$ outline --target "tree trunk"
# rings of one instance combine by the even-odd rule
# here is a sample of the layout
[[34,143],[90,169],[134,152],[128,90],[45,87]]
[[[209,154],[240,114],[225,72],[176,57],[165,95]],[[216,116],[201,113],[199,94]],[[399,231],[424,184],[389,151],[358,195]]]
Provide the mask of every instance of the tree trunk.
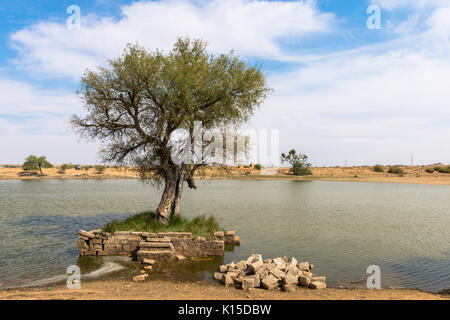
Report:
[[175,168],[174,168],[165,174],[165,186],[163,194],[159,205],[156,213],[157,219],[160,223],[167,225],[173,212],[173,204],[175,199],[175,195],[177,186],[177,176]]
[[41,177],[43,174],[41,165],[38,166],[40,173]]
[[185,176],[184,169],[185,165],[183,163],[180,168],[177,168],[177,184],[176,189],[173,206],[173,214],[176,215],[180,215],[180,210],[181,198],[183,189],[184,177]]

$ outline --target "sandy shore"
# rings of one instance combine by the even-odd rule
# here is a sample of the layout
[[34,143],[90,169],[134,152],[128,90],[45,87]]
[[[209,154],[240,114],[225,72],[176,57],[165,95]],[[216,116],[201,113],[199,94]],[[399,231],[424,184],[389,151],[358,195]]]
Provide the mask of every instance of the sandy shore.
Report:
[[383,289],[379,290],[359,289],[329,289],[316,290],[297,288],[295,292],[285,293],[278,289],[274,290],[254,289],[250,291],[244,291],[214,283],[196,282],[147,281],[142,283],[138,283],[122,280],[99,280],[97,281],[83,282],[81,290],[70,290],[64,285],[58,285],[51,288],[36,288],[14,289],[0,291],[0,300],[58,299],[79,300],[205,300],[215,299],[222,300],[331,300],[448,300],[450,297],[411,289]]
[[[400,175],[374,172],[371,167],[332,167],[327,168],[317,167],[312,167],[312,176],[294,176],[289,173],[289,168],[280,168],[277,175],[262,175],[259,170],[248,168],[244,168],[230,167],[227,171],[210,168],[206,169],[197,179],[216,179],[271,180],[275,179],[282,180],[303,180],[326,181],[365,182],[399,183],[416,184],[443,185],[450,185],[450,174],[441,173],[435,172],[431,174],[424,170],[428,167],[416,166],[403,166],[404,175]],[[138,171],[130,167],[108,168],[102,173],[98,172],[94,169],[84,170],[67,169],[64,174],[58,173],[59,169],[57,167],[49,169],[44,169],[44,176],[21,176],[22,168],[0,168],[0,180],[20,180],[53,179],[139,179]]]

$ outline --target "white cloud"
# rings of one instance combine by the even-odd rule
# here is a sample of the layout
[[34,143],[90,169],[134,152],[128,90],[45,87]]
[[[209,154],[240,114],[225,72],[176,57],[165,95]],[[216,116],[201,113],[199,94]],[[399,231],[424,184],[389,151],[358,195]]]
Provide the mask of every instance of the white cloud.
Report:
[[123,17],[117,20],[92,16],[83,17],[80,30],[68,30],[64,24],[43,22],[26,29],[21,30],[12,35],[13,46],[20,52],[19,64],[35,72],[46,72],[52,75],[70,76],[77,80],[86,68],[92,68],[108,59],[119,55],[126,44],[137,42],[141,45],[150,49],[158,48],[165,50],[170,49],[178,36],[188,35],[195,38],[201,38],[208,41],[213,52],[227,52],[234,48],[240,55],[266,58],[283,59],[286,54],[277,42],[286,38],[296,38],[318,32],[329,32],[334,18],[332,14],[321,13],[315,6],[315,2],[310,0],[286,2],[278,1],[235,0],[224,1],[220,0],[191,2],[180,0],[139,2],[121,8]]
[[[302,67],[288,73],[275,73],[269,77],[269,84],[275,91],[252,122],[254,128],[281,128],[281,152],[293,147],[309,154],[314,165],[342,165],[345,159],[351,164],[390,163],[408,163],[410,154],[414,152],[416,161],[421,163],[450,162],[450,150],[446,147],[450,133],[448,77],[450,73],[450,6],[448,1],[379,1],[387,11],[408,7],[414,9],[415,14],[405,23],[400,23],[394,40],[346,52],[336,52],[324,57],[303,62]],[[321,14],[311,2],[264,2],[237,0],[228,2],[216,0],[194,4],[181,1],[138,3],[123,8],[124,17],[118,20],[95,17],[87,17],[81,30],[71,33],[60,24],[43,23],[15,33],[12,38],[21,53],[18,61],[37,72],[46,72],[54,76],[69,76],[76,80],[86,67],[92,68],[110,58],[118,55],[126,42],[138,42],[150,49],[157,48],[170,49],[176,36],[188,34],[192,37],[201,37],[209,41],[214,52],[229,51],[232,47],[241,55],[280,59],[291,59],[279,44],[280,39],[292,36],[299,37],[316,32],[329,31],[334,16]],[[65,121],[56,119],[79,110],[79,103],[73,94],[65,92],[42,92],[24,83],[0,81],[0,114],[17,115],[48,113],[48,119],[41,124],[26,122],[21,127],[10,122],[0,122],[0,148],[4,149],[8,143],[18,149],[10,154],[18,157],[22,145],[29,149],[39,146],[58,157],[60,150],[81,162],[96,155],[96,145],[76,145],[77,138],[64,132]],[[43,129],[42,136],[31,134],[29,128]],[[59,127],[52,127],[52,121],[58,121]],[[417,23],[423,23],[419,29]]]
[[439,7],[444,6],[449,4],[448,0],[372,0],[372,3],[378,5],[383,8],[389,10],[395,10],[401,8],[409,8],[417,10],[428,8]]
[[0,115],[26,117],[31,117],[47,115],[69,115],[80,110],[81,106],[79,98],[73,93],[65,91],[56,91],[39,89],[26,82],[15,81],[8,79],[0,78]]
[[27,83],[14,81],[6,79],[0,79],[0,163],[18,164],[29,154],[46,155],[50,161],[57,163],[72,162],[93,163],[97,161],[97,154],[98,144],[82,141],[74,135],[70,128],[69,118],[72,113],[79,113],[82,108],[79,98],[71,92],[46,90],[39,89]]
[[281,129],[281,151],[293,147],[311,155],[311,160],[317,165],[342,165],[346,159],[352,164],[395,163],[408,163],[411,152],[415,154],[416,161],[421,163],[450,162],[450,150],[444,147],[450,135],[450,126],[448,76],[450,72],[450,46],[448,37],[450,29],[450,11],[445,8],[436,8],[428,18],[426,29],[416,34],[407,34],[396,40],[313,61],[292,73],[273,75],[270,81],[276,92],[255,118],[255,126],[271,126]]

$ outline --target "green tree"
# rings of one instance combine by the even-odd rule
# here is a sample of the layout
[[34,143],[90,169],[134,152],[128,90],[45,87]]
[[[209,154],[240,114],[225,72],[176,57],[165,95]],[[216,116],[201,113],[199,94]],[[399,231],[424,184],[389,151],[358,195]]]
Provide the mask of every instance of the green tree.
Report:
[[295,149],[291,149],[288,154],[282,153],[281,156],[281,160],[283,163],[286,162],[290,163],[292,166],[292,171],[294,175],[311,175],[312,173],[310,169],[311,165],[311,164],[307,162],[308,158],[308,156],[304,154],[298,153],[298,155]]
[[382,165],[378,164],[377,164],[373,167],[373,171],[378,172],[384,172],[384,167]]
[[41,175],[43,175],[42,167],[43,168],[50,168],[54,166],[51,163],[47,161],[45,156],[38,157],[34,155],[31,155],[26,158],[24,163],[22,166],[23,170],[28,171],[30,171],[39,170]]
[[156,213],[156,219],[166,225],[173,214],[178,214],[183,185],[186,180],[190,188],[196,188],[192,178],[196,170],[204,164],[178,165],[171,160],[171,148],[169,144],[172,133],[179,128],[184,128],[193,136],[195,121],[201,121],[204,130],[211,130],[231,126],[237,127],[249,119],[259,105],[263,102],[270,90],[266,85],[266,78],[258,67],[249,66],[231,53],[214,56],[207,53],[205,41],[179,38],[171,51],[166,54],[158,50],[151,53],[136,45],[128,45],[121,57],[110,61],[108,68],[100,67],[97,72],[87,71],[81,80],[82,86],[80,92],[88,115],[82,116],[73,115],[72,125],[84,137],[100,140],[104,145],[103,160],[108,163],[137,165],[142,179],[146,181],[164,182],[165,187]]

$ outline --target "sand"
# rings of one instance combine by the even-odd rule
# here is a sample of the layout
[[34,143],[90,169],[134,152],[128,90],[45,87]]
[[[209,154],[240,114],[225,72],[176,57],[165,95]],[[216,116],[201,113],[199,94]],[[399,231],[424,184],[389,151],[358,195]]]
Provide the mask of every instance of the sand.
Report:
[[379,290],[359,289],[334,289],[330,288],[317,290],[306,289],[299,287],[293,292],[283,292],[278,289],[273,290],[255,289],[245,291],[231,287],[226,287],[217,283],[194,282],[148,281],[140,283],[123,280],[99,280],[95,281],[83,282],[80,290],[70,290],[64,285],[53,286],[52,288],[35,288],[13,289],[0,291],[0,300],[34,300],[39,299],[52,300],[56,299],[81,300],[201,300],[217,299],[222,300],[448,300],[450,296],[436,294],[410,289],[383,289]]
[[[450,174],[447,174],[435,172],[431,174],[424,171],[428,167],[416,166],[403,166],[405,173],[402,177],[396,174],[380,173],[373,172],[372,167],[329,167],[325,168],[313,167],[311,176],[294,176],[289,173],[289,168],[280,168],[278,174],[274,175],[261,175],[259,170],[248,168],[243,168],[231,167],[226,170],[220,170],[213,168],[207,168],[201,174],[197,176],[197,179],[262,179],[266,180],[275,179],[328,181],[365,182],[374,182],[397,183],[438,185],[450,185]],[[15,180],[20,179],[24,180],[37,179],[138,179],[139,175],[136,169],[131,167],[108,168],[102,173],[97,172],[95,169],[83,170],[68,169],[64,174],[59,173],[59,168],[43,169],[44,176],[20,176],[21,168],[0,168],[0,180]]]

